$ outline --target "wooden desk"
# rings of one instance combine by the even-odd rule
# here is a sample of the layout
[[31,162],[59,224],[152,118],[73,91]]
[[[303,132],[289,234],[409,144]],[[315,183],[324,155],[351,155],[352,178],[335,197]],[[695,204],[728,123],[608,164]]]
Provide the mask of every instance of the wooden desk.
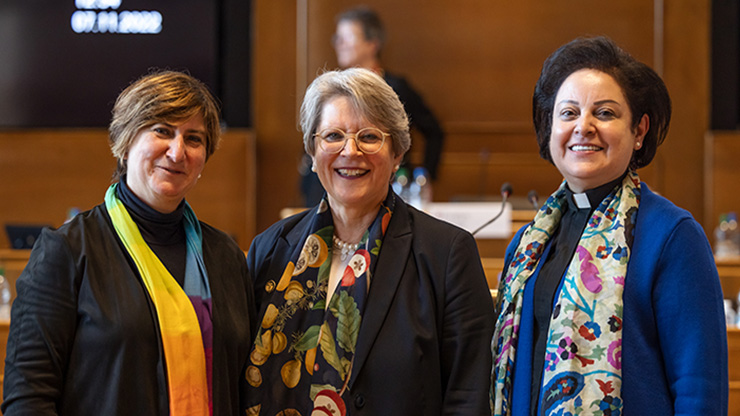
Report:
[[740,329],[736,328],[728,328],[728,361],[729,383],[729,409],[728,416],[740,416]]
[[[479,253],[482,258],[488,258],[503,257],[506,249],[514,234],[517,231],[523,226],[529,223],[535,215],[536,210],[512,210],[512,233],[508,238],[488,239],[476,239]],[[285,218],[303,211],[308,208],[300,207],[285,207],[280,212],[280,218]]]
[[[12,299],[16,297],[15,282],[25,267],[29,258],[31,250],[0,249],[0,268],[4,268],[5,272],[4,277],[10,282],[11,286]],[[4,342],[3,344],[3,354],[4,352]]]
[[503,257],[506,249],[514,234],[522,227],[530,222],[536,213],[534,210],[512,210],[512,233],[508,238],[496,239],[483,239],[477,238],[476,240],[478,247],[479,253],[482,258],[490,258]]
[[[10,320],[0,320],[0,402],[2,402],[3,387],[4,375],[4,364],[6,352],[6,347],[9,331]],[[2,415],[1,411],[0,415]]]
[[717,259],[716,262],[718,272],[723,290],[724,299],[738,299],[738,295],[740,292],[740,257],[734,257],[736,258],[722,259]]

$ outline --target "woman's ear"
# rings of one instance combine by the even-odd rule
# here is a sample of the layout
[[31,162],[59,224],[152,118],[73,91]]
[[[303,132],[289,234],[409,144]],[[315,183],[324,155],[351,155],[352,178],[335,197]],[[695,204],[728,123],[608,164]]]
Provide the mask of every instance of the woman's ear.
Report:
[[649,116],[644,113],[634,131],[635,135],[635,150],[641,148],[644,142],[645,135],[646,135],[649,129]]

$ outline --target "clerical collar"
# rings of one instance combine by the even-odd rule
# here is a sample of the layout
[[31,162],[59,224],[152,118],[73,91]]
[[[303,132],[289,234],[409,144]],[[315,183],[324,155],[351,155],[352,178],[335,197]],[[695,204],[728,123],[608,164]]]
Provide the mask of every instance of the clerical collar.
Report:
[[601,202],[605,198],[610,194],[617,185],[621,183],[626,175],[626,171],[625,174],[614,180],[605,184],[581,193],[575,193],[566,186],[566,194],[567,194],[570,207],[574,209],[587,209],[593,211]]

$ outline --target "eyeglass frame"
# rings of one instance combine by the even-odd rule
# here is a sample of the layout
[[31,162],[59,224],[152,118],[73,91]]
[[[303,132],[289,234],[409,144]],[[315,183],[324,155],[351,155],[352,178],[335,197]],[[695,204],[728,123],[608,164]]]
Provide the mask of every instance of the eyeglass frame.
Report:
[[[352,137],[355,142],[355,147],[364,154],[378,154],[382,149],[386,140],[386,136],[393,136],[389,133],[384,132],[376,127],[365,127],[359,130],[355,133],[348,133],[339,128],[333,127],[323,129],[319,132],[312,135],[319,140],[319,147],[324,151],[331,154],[336,154],[341,153],[346,146],[348,140]],[[367,152],[361,149],[358,139],[358,134],[365,130],[375,130],[381,133],[382,142],[379,148],[374,152]],[[344,137],[343,145],[336,152],[331,152],[325,149],[321,144],[325,141],[321,133],[328,131],[329,130],[336,130],[342,133]]]

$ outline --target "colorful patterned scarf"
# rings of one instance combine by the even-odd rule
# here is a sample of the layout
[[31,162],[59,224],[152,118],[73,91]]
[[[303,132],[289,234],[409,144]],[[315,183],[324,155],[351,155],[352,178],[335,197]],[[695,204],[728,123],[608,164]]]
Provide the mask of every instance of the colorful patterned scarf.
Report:
[[[540,401],[540,412],[544,414],[569,414],[590,415],[619,414],[622,408],[621,393],[622,294],[632,244],[635,219],[639,205],[640,189],[639,176],[634,172],[628,172],[615,194],[604,199],[588,221],[565,275],[550,322],[547,344],[542,388],[540,398],[531,398]],[[523,292],[528,279],[536,269],[547,243],[559,225],[566,196],[565,182],[548,199],[524,233],[499,288],[499,314],[493,341],[492,407],[494,415],[510,415],[512,383],[523,301]]]
[[262,311],[262,321],[254,343],[246,378],[250,386],[248,415],[296,414],[301,415],[346,415],[347,388],[352,372],[353,360],[369,283],[375,268],[383,239],[394,208],[395,194],[389,191],[387,198],[381,205],[375,220],[364,234],[327,306],[326,301],[332,258],[333,219],[327,200],[323,199],[314,213],[310,227],[302,245],[297,246],[282,274],[269,281],[264,289],[269,297]]
[[184,219],[187,242],[187,252],[184,291],[144,240],[137,226],[116,194],[117,184],[113,184],[106,193],[105,204],[117,234],[135,263],[156,310],[165,358],[171,416],[200,416],[212,413],[211,392],[212,336],[211,297],[207,274],[203,260],[200,224],[190,206],[185,202]]

